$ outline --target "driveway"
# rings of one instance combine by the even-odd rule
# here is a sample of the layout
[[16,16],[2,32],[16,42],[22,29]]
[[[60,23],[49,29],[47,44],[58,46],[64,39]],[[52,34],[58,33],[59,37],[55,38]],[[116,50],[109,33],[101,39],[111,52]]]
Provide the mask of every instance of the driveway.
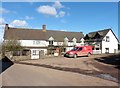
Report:
[[116,82],[120,81],[119,74],[118,75],[119,69],[118,71],[119,64],[118,66],[119,62],[118,64],[119,61],[118,60],[119,56],[114,55],[110,54],[102,54],[100,55],[93,55],[89,57],[79,57],[75,59],[76,58],[68,58],[60,56],[61,57],[53,57],[45,59],[34,60],[20,61],[19,63],[28,65],[32,65],[37,66],[49,68],[63,71],[73,72],[87,75],[99,77],[104,79],[109,80]]
[[117,86],[119,85],[115,82],[110,81],[95,77],[84,75],[72,72],[69,72],[57,70],[46,68],[36,66],[28,65],[18,64],[14,64],[2,73],[1,72],[2,78],[2,86]]

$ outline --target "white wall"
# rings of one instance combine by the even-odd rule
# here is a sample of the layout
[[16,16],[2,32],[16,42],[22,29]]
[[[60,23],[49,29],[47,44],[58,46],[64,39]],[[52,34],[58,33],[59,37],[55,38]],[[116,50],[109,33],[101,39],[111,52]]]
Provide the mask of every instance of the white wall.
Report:
[[[22,46],[29,47],[47,47],[49,45],[49,41],[41,40],[20,40]],[[34,48],[36,49],[33,48],[29,50],[31,50],[31,59],[39,59],[39,52],[42,50],[44,51],[44,54],[47,54],[47,49],[42,49],[43,48],[39,49]],[[54,47],[55,46],[59,45],[63,45],[63,42],[53,42]],[[73,42],[68,42],[68,46],[73,46]],[[73,47],[67,47],[66,50],[67,51],[71,50]],[[36,50],[38,54],[37,55],[33,55],[33,51]],[[80,43],[76,43],[76,45],[82,45]]]
[[103,40],[105,40],[105,41],[102,41],[102,53],[105,53],[106,52],[105,48],[109,48],[109,53],[114,53],[114,49],[118,50],[118,42],[114,35],[113,34],[111,30],[106,34],[108,35],[105,35],[110,37],[110,41],[108,43],[107,41],[106,43],[106,38],[105,36]]
[[68,42],[68,46],[73,46],[74,45],[73,42]]
[[[42,50],[44,51],[44,55],[47,54],[47,49],[29,49],[31,50],[31,59],[39,59],[39,52]],[[37,51],[37,55],[33,55],[33,51],[36,50]]]
[[[29,47],[44,47],[48,46],[49,42],[47,42],[43,40],[20,40],[22,46]],[[35,48],[29,50],[31,50],[31,59],[39,59],[39,52],[42,50],[44,51],[44,54],[47,54],[47,49],[42,49],[43,48],[39,49],[33,49]],[[37,55],[33,55],[33,50],[36,50],[38,54]]]
[[26,46],[39,47],[43,47],[48,46],[49,42],[48,43],[44,40],[20,40],[22,46]]
[[53,42],[53,45],[56,46],[57,46],[58,43],[57,42]]

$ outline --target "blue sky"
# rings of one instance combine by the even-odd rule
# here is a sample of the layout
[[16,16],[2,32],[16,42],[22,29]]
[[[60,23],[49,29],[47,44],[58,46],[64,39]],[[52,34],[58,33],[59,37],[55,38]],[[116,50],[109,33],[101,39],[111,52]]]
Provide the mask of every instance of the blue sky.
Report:
[[112,28],[113,32],[118,36],[118,3],[116,2],[61,2],[57,1],[55,2],[14,2],[3,2],[1,7],[0,8],[0,13],[2,13],[2,17],[0,19],[0,24],[2,24],[2,26],[0,32],[0,37],[2,38],[3,33],[3,29],[2,28],[5,23],[7,23],[12,27],[21,27],[30,28],[41,29],[41,28],[44,23],[47,27],[47,30],[54,30],[69,31],[82,32],[85,34],[89,32],[100,30],[108,28]]

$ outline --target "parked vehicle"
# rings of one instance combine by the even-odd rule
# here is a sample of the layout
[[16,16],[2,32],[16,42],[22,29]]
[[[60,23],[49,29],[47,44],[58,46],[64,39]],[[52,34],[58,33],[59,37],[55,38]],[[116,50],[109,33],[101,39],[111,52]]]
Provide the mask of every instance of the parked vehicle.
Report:
[[92,46],[77,46],[75,47],[71,50],[65,53],[64,56],[67,57],[74,57],[75,58],[79,56],[88,56],[88,57],[93,53]]

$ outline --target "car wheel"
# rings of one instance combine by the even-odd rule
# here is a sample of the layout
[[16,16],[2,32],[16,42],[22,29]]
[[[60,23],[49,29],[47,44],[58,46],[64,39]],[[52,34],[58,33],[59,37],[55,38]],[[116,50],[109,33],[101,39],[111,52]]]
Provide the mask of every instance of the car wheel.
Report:
[[77,58],[77,55],[75,53],[74,58]]
[[88,53],[87,56],[88,57],[92,54]]

